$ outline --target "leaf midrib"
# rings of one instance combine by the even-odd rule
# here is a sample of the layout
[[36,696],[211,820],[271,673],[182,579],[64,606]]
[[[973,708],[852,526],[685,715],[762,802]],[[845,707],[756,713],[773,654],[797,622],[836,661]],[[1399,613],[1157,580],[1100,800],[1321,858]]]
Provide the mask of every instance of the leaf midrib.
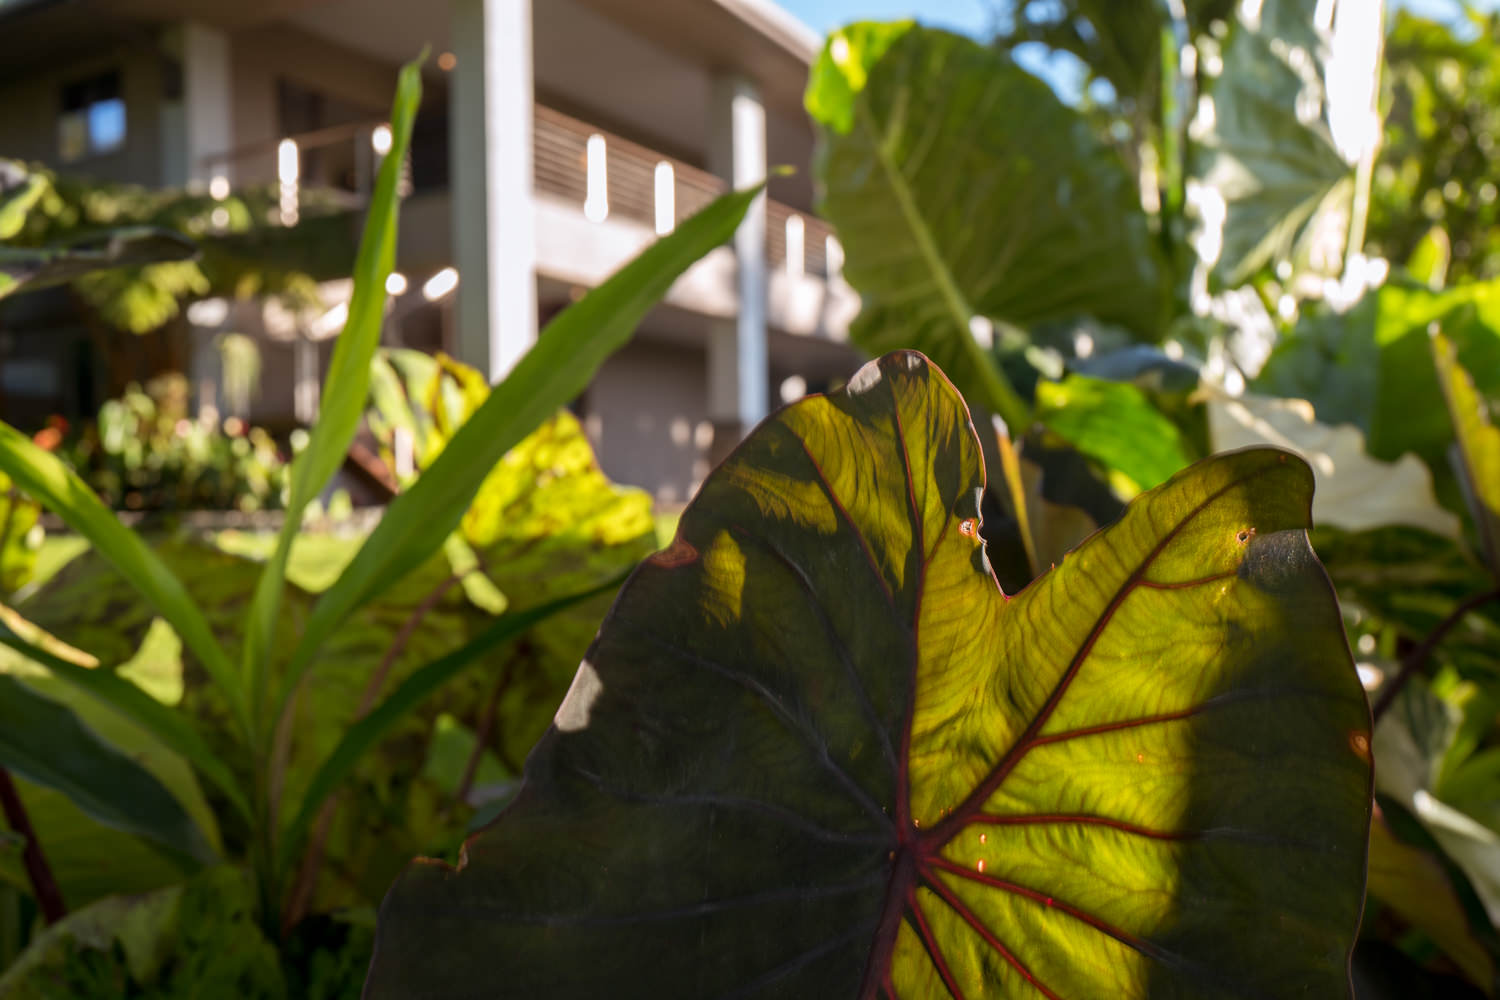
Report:
[[1029,410],[971,338],[969,324],[975,313],[959,288],[917,206],[913,194],[892,157],[889,144],[892,137],[882,132],[869,105],[868,92],[863,90],[855,102],[856,117],[871,139],[875,158],[917,246],[920,258],[932,275],[942,300],[954,323],[956,334],[986,390],[989,402],[1015,434],[1021,433],[1030,423]]
[[985,779],[946,818],[939,822],[923,840],[934,854],[954,838],[999,788],[1014,768],[1031,749],[1042,729],[1051,718],[1102,633],[1125,600],[1142,581],[1146,572],[1170,543],[1188,525],[1224,494],[1280,467],[1278,463],[1261,467],[1227,483],[1202,500],[1166,532],[1140,564],[1122,583],[1087,635],[1046,701],[1026,729],[1022,732]]

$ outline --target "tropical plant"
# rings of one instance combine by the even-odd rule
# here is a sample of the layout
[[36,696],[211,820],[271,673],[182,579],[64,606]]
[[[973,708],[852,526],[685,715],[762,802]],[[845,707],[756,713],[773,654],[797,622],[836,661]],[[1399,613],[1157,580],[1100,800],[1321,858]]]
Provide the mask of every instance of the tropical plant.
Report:
[[[1463,500],[1485,476],[1453,472],[1446,457],[1455,440],[1427,330],[1436,323],[1476,382],[1465,420],[1500,395],[1500,333],[1489,283],[1442,287],[1427,245],[1412,262],[1421,284],[1402,277],[1358,298],[1378,270],[1362,266],[1360,210],[1370,163],[1348,164],[1336,150],[1318,78],[1326,47],[1311,4],[1267,2],[1219,12],[1201,4],[1160,21],[1162,32],[1123,30],[1133,5],[1026,4],[1030,27],[1000,45],[1039,40],[1078,55],[1101,84],[1081,111],[1054,101],[1001,53],[910,25],[856,25],[835,34],[813,72],[807,107],[824,128],[822,204],[846,246],[846,275],[868,304],[851,333],[871,353],[912,345],[944,363],[975,409],[987,460],[987,550],[1003,586],[1017,590],[1119,511],[1118,504],[1196,458],[1227,446],[1270,443],[1307,453],[1323,495],[1313,539],[1343,597],[1341,607],[1371,686],[1386,678],[1381,704],[1403,704],[1402,685],[1433,696],[1461,735],[1420,744],[1422,780],[1384,791],[1372,845],[1372,896],[1355,968],[1367,971],[1403,961],[1402,976],[1357,975],[1362,996],[1385,996],[1455,967],[1487,994],[1494,993],[1495,926],[1480,901],[1500,855],[1481,800],[1497,788],[1487,773],[1499,666],[1491,576],[1461,542]],[[1147,253],[1172,292],[1158,320],[1120,312],[1149,285]],[[1079,194],[1083,173],[1139,179],[1142,201],[1104,204],[1100,180]],[[1394,716],[1383,708],[1374,750],[1391,775],[1404,770]],[[1200,111],[1179,133],[1171,123],[1185,93]],[[1450,813],[1417,808],[1440,793],[1463,803]],[[1271,357],[1243,400],[1230,390],[1255,374],[1267,347]],[[1467,510],[1470,536],[1481,539],[1487,514]],[[1465,786],[1441,784],[1439,771],[1464,774]],[[1471,836],[1459,849],[1446,830],[1459,826]],[[1082,136],[1064,152],[1058,136]],[[1406,680],[1427,671],[1433,685]]]
[[1461,3],[1458,26],[1425,18],[1407,9],[1396,10],[1385,47],[1387,112],[1383,149],[1374,177],[1369,233],[1372,250],[1392,260],[1407,261],[1425,245],[1431,246],[1434,262],[1451,282],[1500,277],[1500,247],[1492,237],[1500,214],[1500,128],[1496,110],[1500,95],[1500,17]]
[[144,510],[216,509],[245,511],[280,508],[286,486],[287,464],[270,433],[234,417],[223,420],[190,416],[188,384],[180,373],[164,373],[142,385],[130,384],[120,398],[104,402],[95,421],[70,434],[57,452],[108,505],[117,509]]
[[[514,602],[460,646],[416,667],[390,692],[346,706],[342,728],[305,726],[309,703],[325,709],[332,694],[319,692],[338,644],[359,631],[354,617],[429,561],[461,525],[498,463],[537,426],[580,392],[605,358],[627,340],[642,316],[688,266],[731,235],[757,191],[725,194],[552,321],[510,376],[466,410],[467,418],[316,598],[301,601],[286,582],[301,515],[339,466],[362,419],[395,245],[399,173],[421,90],[416,63],[402,71],[392,115],[393,147],[377,179],[357,260],[349,317],[330,362],[319,422],[291,466],[284,526],[260,568],[239,622],[225,633],[164,555],[125,527],[67,465],[8,426],[0,425],[0,469],[92,544],[92,556],[109,564],[176,635],[200,692],[197,711],[175,710],[133,680],[116,654],[95,658],[15,621],[0,629],[0,640],[26,657],[43,680],[8,688],[7,701],[20,716],[74,721],[5,730],[0,764],[36,785],[59,792],[88,814],[141,833],[185,873],[224,861],[248,871],[246,912],[273,941],[305,910],[306,862],[331,836],[322,829],[329,802],[370,752],[432,694],[512,637],[564,610],[617,586],[617,578],[542,597],[513,586]],[[46,921],[61,924],[64,904],[39,839],[25,838],[23,864]],[[111,728],[150,750],[115,751],[114,772],[75,767],[60,774],[50,762],[96,760]],[[88,938],[86,910],[40,946]],[[2,796],[10,830],[31,829],[16,796]],[[493,523],[484,545],[506,546],[511,525]],[[38,960],[0,982],[0,990],[19,987]],[[176,774],[169,783],[140,762],[152,757]],[[186,557],[209,573],[224,567],[199,553]],[[107,775],[131,772],[135,795]],[[159,895],[160,916],[180,905]],[[536,697],[522,686],[511,697]],[[577,579],[559,575],[560,589]]]
[[157,265],[169,268],[195,257],[196,249],[190,240],[167,230],[146,225],[122,226],[71,233],[71,239],[40,245],[13,245],[23,240],[26,231],[42,213],[41,205],[51,190],[49,174],[27,169],[12,161],[0,161],[0,299],[21,290],[31,290],[71,281],[105,269]]
[[1263,449],[1209,459],[1138,498],[1125,515],[1020,594],[1007,598],[990,574],[977,524],[984,479],[980,448],[960,395],[920,354],[895,353],[865,367],[841,392],[796,403],[764,422],[704,484],[669,547],[646,562],[621,591],[510,808],[468,844],[458,871],[413,865],[383,904],[368,996],[463,996],[487,969],[503,968],[509,989],[573,996],[773,992],[802,996],[974,996],[1034,990],[1045,996],[1227,996],[1343,993],[1360,913],[1371,779],[1368,718],[1331,589],[1307,542],[1311,470],[1289,454]]
[[304,192],[298,227],[268,224],[280,193],[272,186],[246,187],[219,199],[208,192],[141,188],[58,174],[42,166],[0,161],[0,265],[0,295],[66,283],[106,329],[132,334],[151,332],[178,315],[187,302],[213,294],[232,296],[276,295],[297,305],[316,301],[316,280],[341,274],[353,252],[350,219],[337,202],[315,189]]

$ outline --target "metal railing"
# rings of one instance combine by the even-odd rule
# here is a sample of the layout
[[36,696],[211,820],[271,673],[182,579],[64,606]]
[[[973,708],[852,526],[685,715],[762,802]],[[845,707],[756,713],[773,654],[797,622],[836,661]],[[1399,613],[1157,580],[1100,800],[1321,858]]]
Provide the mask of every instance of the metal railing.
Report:
[[[695,213],[728,188],[724,181],[708,172],[539,104],[534,115],[534,182],[536,191],[579,203],[586,216],[598,222],[613,214],[651,225],[660,233]],[[794,272],[827,276],[832,229],[825,221],[776,201],[767,201],[767,253],[770,264]]]
[[[711,173],[543,105],[535,105],[533,141],[535,191],[578,204],[586,218],[599,223],[614,215],[653,226],[658,234],[667,232],[727,190],[725,182]],[[274,176],[281,185],[281,219],[289,225],[297,222],[300,189],[314,186],[355,210],[368,198],[380,160],[391,145],[389,126],[379,121],[361,121],[250,144],[206,157],[202,163],[215,178],[213,187],[227,192],[230,173],[240,182]],[[767,256],[771,267],[828,277],[831,253],[836,271],[838,250],[829,224],[774,200],[767,200]],[[446,143],[445,133],[427,137]],[[408,171],[407,190],[413,181]]]

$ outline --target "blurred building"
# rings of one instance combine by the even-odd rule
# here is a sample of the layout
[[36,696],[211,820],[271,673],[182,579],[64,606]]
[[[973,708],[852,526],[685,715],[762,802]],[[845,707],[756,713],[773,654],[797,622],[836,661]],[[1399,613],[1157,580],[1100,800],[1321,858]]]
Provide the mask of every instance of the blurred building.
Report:
[[[714,459],[781,398],[850,374],[856,362],[845,335],[858,300],[839,279],[839,247],[812,208],[812,129],[800,102],[819,39],[768,0],[314,0],[0,0],[0,154],[111,180],[214,191],[264,181],[281,185],[280,224],[296,227],[302,193],[330,189],[356,216],[391,137],[385,122],[399,65],[428,46],[424,101],[410,152],[386,342],[449,352],[500,377],[535,338],[538,326],[732,183],[750,183],[782,163],[797,172],[769,179],[769,195],[736,236],[681,278],[627,348],[611,359],[577,406],[608,473],[671,502],[686,499]],[[272,303],[204,301],[187,313],[188,364],[203,403],[223,402],[216,335],[230,330],[254,336],[264,359],[261,391],[248,417],[273,426],[310,418],[349,282],[325,283],[326,314],[292,316]],[[85,412],[99,400],[77,372],[89,366],[85,333],[29,321],[21,309],[0,339],[0,407]]]

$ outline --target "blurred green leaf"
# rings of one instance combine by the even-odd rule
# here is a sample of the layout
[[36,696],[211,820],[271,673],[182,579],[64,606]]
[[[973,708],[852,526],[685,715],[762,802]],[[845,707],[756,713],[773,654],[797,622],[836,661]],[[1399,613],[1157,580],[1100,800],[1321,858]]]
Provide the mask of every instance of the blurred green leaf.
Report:
[[[153,739],[188,762],[215,785],[219,793],[244,817],[249,817],[249,806],[233,773],[183,717],[152,697],[135,684],[106,668],[85,666],[69,660],[18,634],[9,620],[0,620],[0,644],[53,675],[62,683],[93,699],[141,729]],[[59,694],[54,700],[64,700]]]
[[236,725],[248,736],[252,727],[233,667],[196,604],[177,578],[133,531],[123,526],[71,469],[10,426],[0,422],[0,468],[19,486],[63,519],[73,529],[88,539],[95,548],[172,626],[224,692]]
[[1415,455],[1405,454],[1396,462],[1381,462],[1367,455],[1364,435],[1352,425],[1330,426],[1316,419],[1314,408],[1304,400],[1270,397],[1249,393],[1233,398],[1220,390],[1210,390],[1206,403],[1213,446],[1216,452],[1266,444],[1299,453],[1313,469],[1316,485],[1313,501],[1314,524],[1356,532],[1400,523],[1455,540],[1461,537],[1460,519],[1437,503],[1429,471]]
[[47,190],[47,181],[44,176],[28,172],[19,164],[0,161],[0,241],[11,240],[21,231],[28,214]]
[[1432,854],[1400,841],[1389,828],[1383,816],[1377,816],[1371,826],[1367,888],[1370,895],[1392,908],[1409,924],[1427,933],[1472,982],[1492,995],[1496,974],[1496,960],[1475,933],[1466,910],[1456,895],[1443,866]]
[[31,580],[35,570],[43,533],[39,523],[40,505],[15,488],[9,477],[0,471],[0,594],[12,594]]
[[1488,404],[1476,389],[1473,379],[1457,362],[1453,344],[1439,333],[1434,333],[1432,345],[1434,363],[1448,412],[1453,422],[1456,440],[1452,450],[1452,461],[1478,531],[1482,551],[1492,571],[1500,577],[1500,429],[1492,424]]
[[1447,456],[1454,432],[1434,365],[1429,329],[1435,324],[1455,347],[1457,360],[1472,376],[1481,398],[1500,398],[1500,281],[1456,285],[1441,292],[1393,280],[1366,296],[1358,306],[1342,316],[1323,309],[1309,309],[1295,327],[1281,338],[1252,388],[1261,393],[1310,400],[1324,424],[1351,423],[1365,432],[1368,454],[1377,459],[1396,462],[1404,452],[1415,452],[1430,469],[1439,500],[1452,510],[1463,510],[1463,500]]
[[1436,796],[1438,780],[1459,725],[1459,712],[1432,692],[1420,676],[1412,678],[1376,726],[1373,744],[1378,766],[1376,790],[1391,797],[1416,818],[1448,856],[1464,871],[1493,921],[1500,917],[1500,833]]
[[1140,489],[1150,489],[1162,483],[1193,461],[1194,455],[1178,428],[1160,412],[1141,389],[1129,383],[1114,382],[1074,374],[1059,382],[1039,381],[1036,390],[1036,420],[1082,453],[1127,476]]
[[396,497],[365,544],[335,584],[322,595],[300,637],[275,704],[278,718],[322,643],[353,608],[396,581],[436,551],[459,523],[494,465],[543,420],[582,391],[604,360],[630,338],[638,322],[678,276],[708,251],[729,239],[758,193],[759,187],[725,195],[644,250],[638,257],[547,325],[538,341],[473,414],[411,488]]
[[11,1000],[102,1000],[119,997],[234,997],[243,1000],[284,1000],[287,994],[276,947],[265,938],[257,924],[254,886],[242,872],[223,867],[207,870],[185,884],[143,895],[103,899],[45,930],[0,978],[0,994]]
[[493,649],[556,614],[597,595],[614,591],[623,579],[623,575],[590,590],[560,598],[523,611],[512,611],[501,616],[464,647],[417,670],[370,713],[352,724],[313,778],[281,840],[284,852],[283,863],[289,863],[293,853],[301,848],[303,838],[322,804],[355,767],[362,756],[378,743],[398,722],[436,691]]
[[188,238],[168,230],[146,227],[123,227],[104,234],[82,238],[73,244],[35,248],[0,246],[0,298],[21,290],[33,290],[67,282],[95,272],[192,259],[198,252],[196,245]]
[[1228,284],[1237,286],[1264,266],[1285,260],[1296,269],[1330,276],[1341,273],[1355,172],[1335,148],[1326,119],[1321,60],[1329,42],[1313,25],[1313,4],[1307,0],[1267,0],[1257,5],[1253,23],[1241,9],[1222,51],[1222,72],[1206,81],[1202,100],[1213,112],[1206,129],[1198,134],[1190,174],[1204,190],[1203,216],[1223,213],[1222,248],[1213,265]]
[[1028,411],[989,352],[975,340],[974,327],[989,322],[1022,327],[1040,320],[1086,314],[1123,325],[1147,340],[1159,338],[1168,295],[1135,183],[1112,151],[1095,139],[1083,118],[1003,54],[961,36],[904,23],[854,25],[832,34],[811,76],[805,104],[823,132],[815,170],[822,189],[819,209],[835,224],[846,252],[844,275],[865,301],[850,334],[872,355],[905,346],[921,350],[944,368],[969,401],[1001,416],[1018,436],[1029,424]]
[[152,840],[189,861],[205,862],[214,855],[204,836],[176,799],[155,777],[83,724],[66,706],[38,694],[13,677],[0,675],[0,765],[33,783],[60,791],[99,823]]

